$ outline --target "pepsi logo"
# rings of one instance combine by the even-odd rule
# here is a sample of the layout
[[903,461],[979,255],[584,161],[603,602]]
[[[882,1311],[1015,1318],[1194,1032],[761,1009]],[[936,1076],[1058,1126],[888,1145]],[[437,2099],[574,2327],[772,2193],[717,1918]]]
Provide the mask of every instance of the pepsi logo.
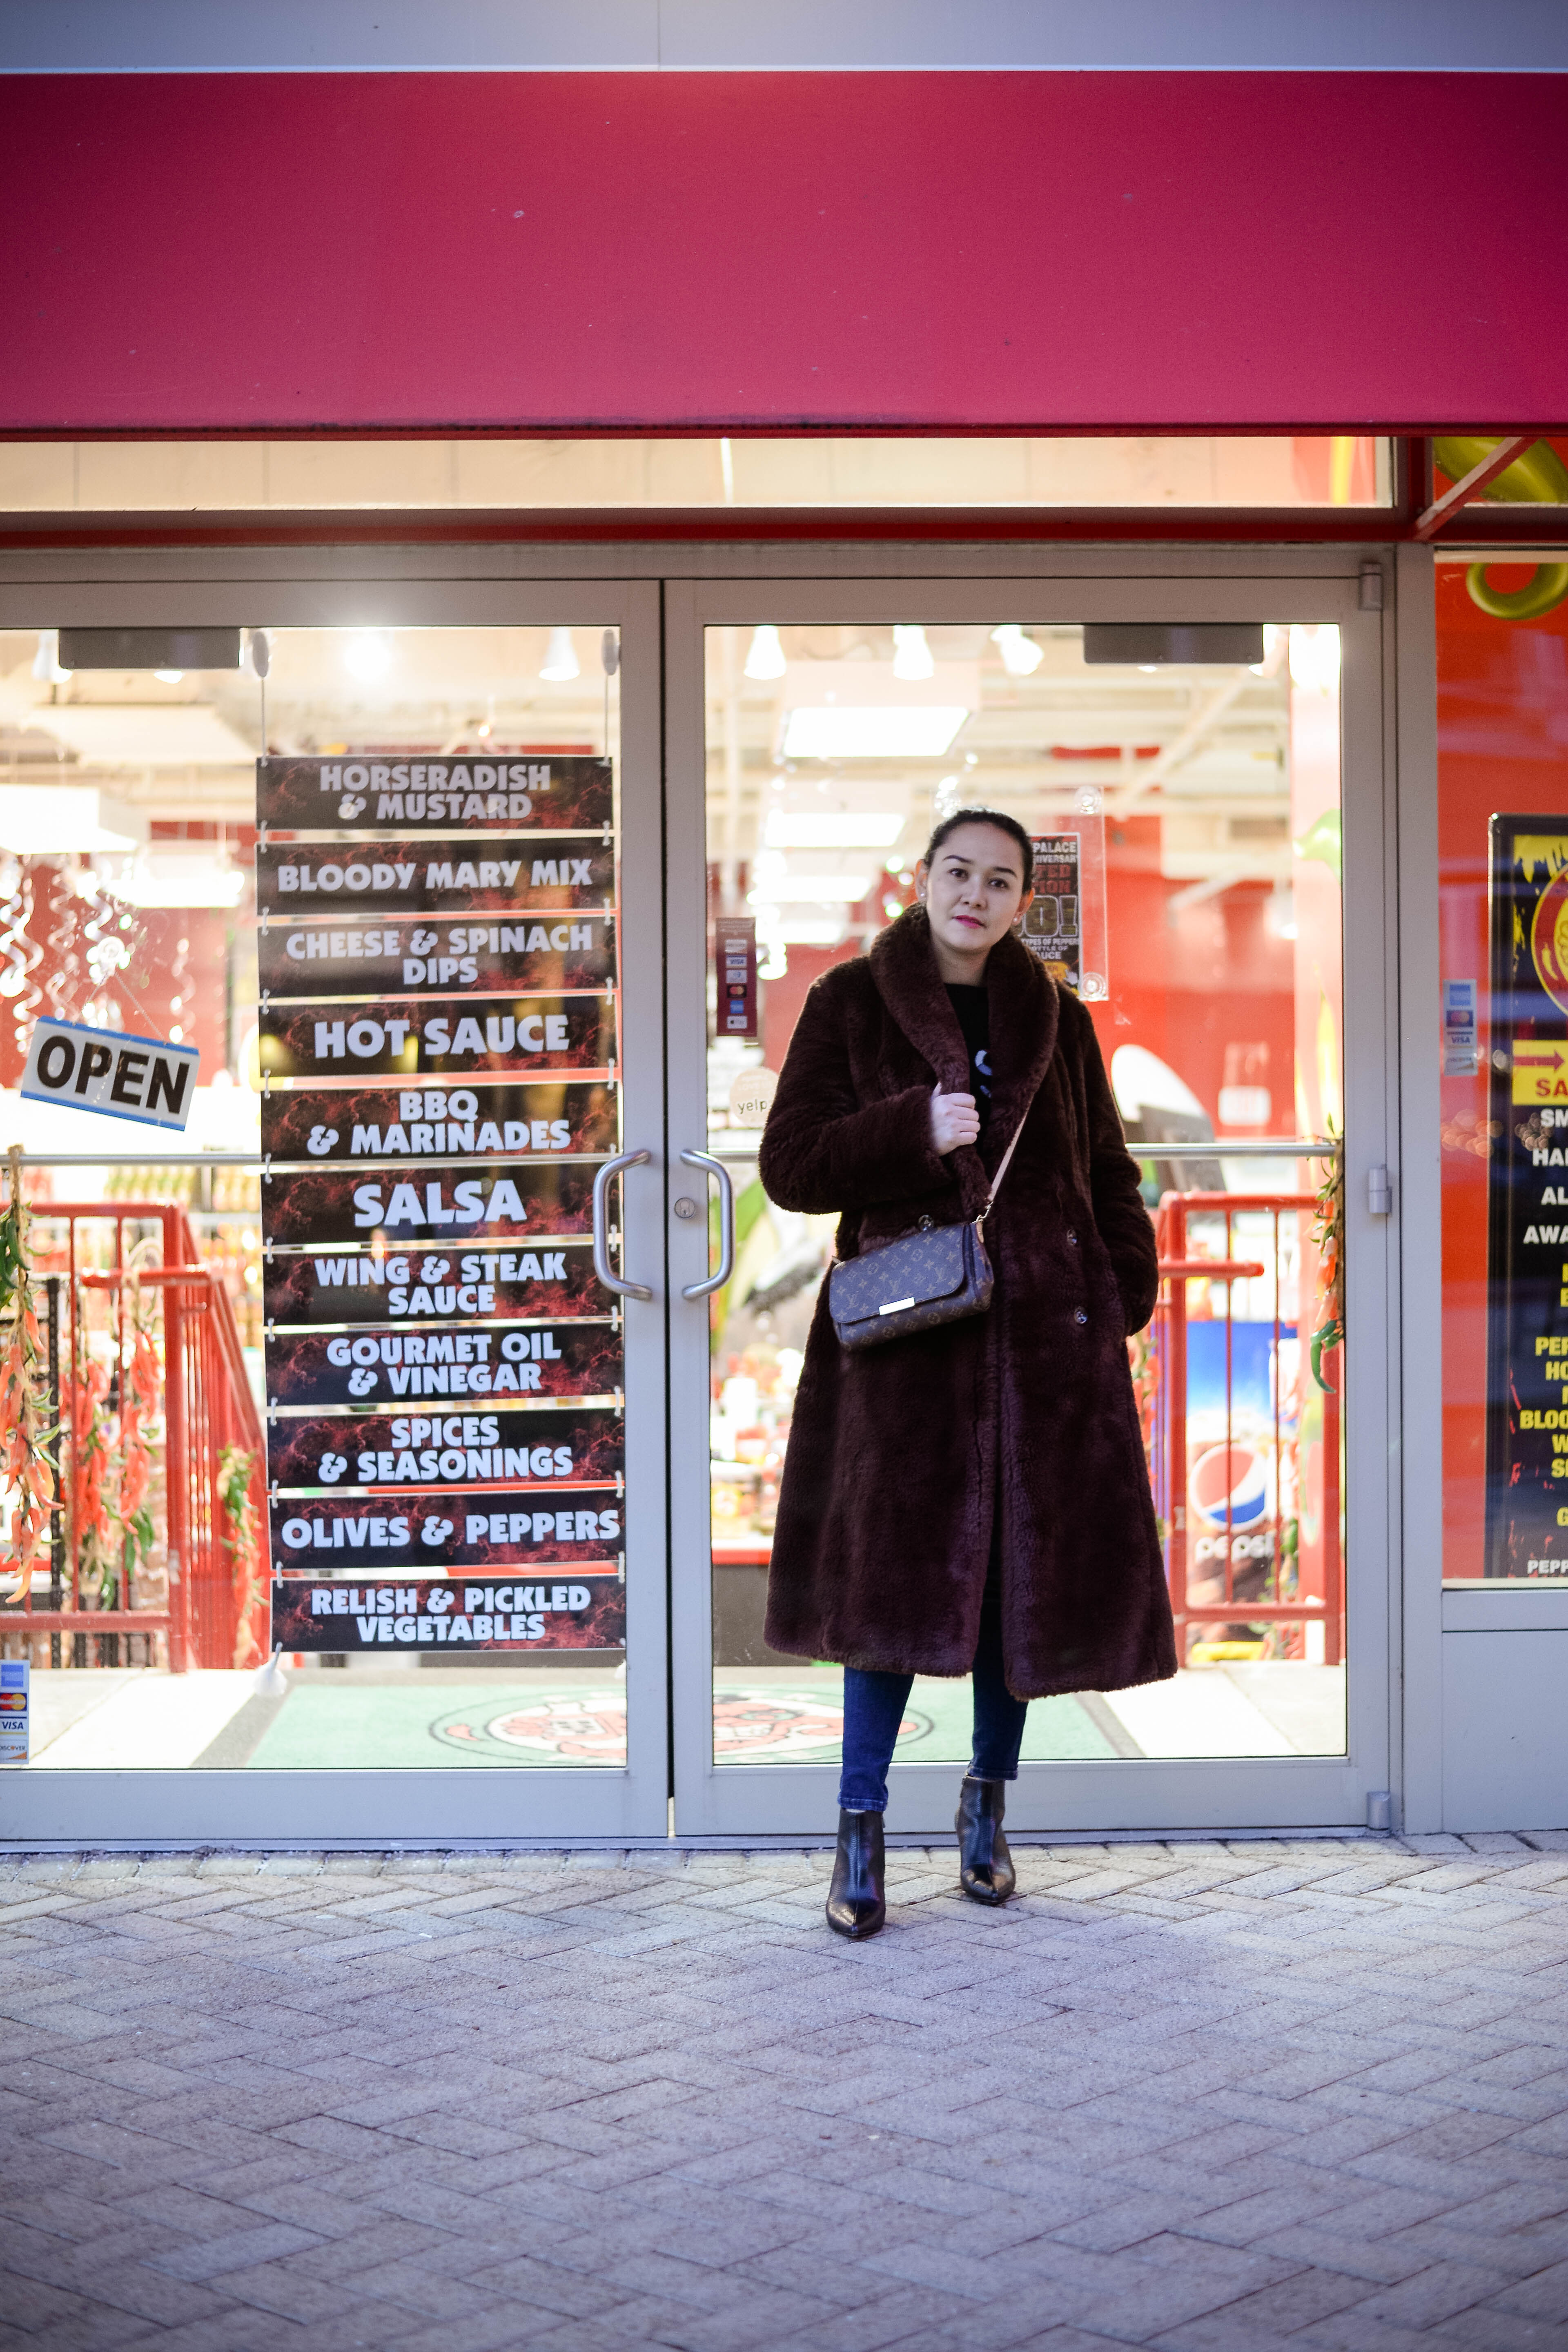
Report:
[[1209,1528],[1245,1528],[1258,1524],[1269,1514],[1269,1480],[1268,1458],[1249,1444],[1234,1440],[1206,1448],[1192,1463],[1189,1476],[1189,1504],[1200,1521]]

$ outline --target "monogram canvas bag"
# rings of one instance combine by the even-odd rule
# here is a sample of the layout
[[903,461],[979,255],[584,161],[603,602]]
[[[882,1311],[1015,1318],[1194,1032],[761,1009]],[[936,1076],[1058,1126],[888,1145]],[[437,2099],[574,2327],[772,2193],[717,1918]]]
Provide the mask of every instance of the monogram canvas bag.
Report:
[[837,1338],[846,1349],[856,1350],[883,1343],[900,1336],[985,1313],[991,1301],[994,1279],[984,1240],[984,1228],[1025,1124],[1021,1118],[1000,1164],[983,1209],[973,1221],[941,1227],[926,1217],[914,1232],[831,1266],[828,1286],[829,1309]]

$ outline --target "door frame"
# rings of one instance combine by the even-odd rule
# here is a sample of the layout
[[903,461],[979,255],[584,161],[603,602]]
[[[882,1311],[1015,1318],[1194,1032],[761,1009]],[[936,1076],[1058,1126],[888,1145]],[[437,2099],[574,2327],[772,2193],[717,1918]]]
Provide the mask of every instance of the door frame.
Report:
[[587,580],[481,576],[509,568],[482,549],[478,578],[451,577],[448,551],[340,550],[310,560],[202,551],[12,558],[0,570],[0,628],[190,623],[195,606],[205,622],[256,627],[613,627],[620,631],[621,881],[619,919],[624,1149],[647,1148],[652,1164],[627,1171],[620,1189],[626,1272],[654,1290],[652,1301],[625,1300],[628,1761],[625,1770],[515,1767],[124,1771],[25,1769],[4,1776],[0,1836],[26,1843],[491,1843],[661,1838],[668,1834],[668,1630],[665,1521],[667,1457],[662,1161],[664,1036],[659,604],[657,584],[616,574]]
[[[1347,1754],[1343,1759],[1141,1759],[1024,1764],[1008,1814],[1019,1832],[1364,1827],[1373,1795],[1397,1790],[1400,1600],[1398,1183],[1392,1216],[1369,1213],[1368,1170],[1396,1167],[1399,1124],[1397,908],[1392,709],[1394,567],[1374,551],[1167,549],[1149,550],[963,550],[956,579],[927,560],[875,574],[868,563],[805,577],[807,550],[767,568],[726,562],[727,577],[668,580],[665,588],[669,1154],[706,1145],[705,626],[906,621],[1260,620],[1336,625],[1342,631],[1342,782],[1343,813],[1347,1294],[1352,1300],[1343,1377],[1354,1408],[1346,1423]],[[670,1226],[671,1597],[675,1831],[683,1835],[823,1835],[836,1819],[836,1766],[714,1766],[711,1754],[711,1582],[708,1491],[709,1349],[706,1305],[681,1302],[678,1286],[704,1274],[706,1233]],[[887,1823],[895,1833],[946,1833],[955,1790],[952,1764],[896,1765]]]

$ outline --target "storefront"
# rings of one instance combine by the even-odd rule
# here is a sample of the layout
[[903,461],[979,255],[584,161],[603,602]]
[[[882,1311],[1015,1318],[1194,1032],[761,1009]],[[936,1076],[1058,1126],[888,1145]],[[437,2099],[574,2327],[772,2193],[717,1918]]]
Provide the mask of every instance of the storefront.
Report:
[[[36,1424],[11,1419],[0,1659],[29,1665],[29,1759],[0,1789],[0,1837],[300,1840],[803,1835],[830,1824],[839,1720],[835,1671],[767,1648],[761,1600],[805,1331],[831,1254],[831,1225],[768,1202],[755,1157],[770,1090],[810,982],[899,918],[932,818],[974,802],[1018,814],[1037,846],[1028,943],[1090,1007],[1161,1244],[1162,1307],[1132,1359],[1184,1664],[1173,1684],[1037,1704],[1011,1818],[1023,1830],[1561,1826],[1568,1791],[1555,1677],[1568,1647],[1568,1510],[1556,1506],[1568,1180],[1552,1173],[1568,1069],[1568,947],[1558,963],[1557,877],[1568,866],[1568,441],[1552,440],[1551,336],[1503,353],[1428,287],[1367,354],[1336,329],[1347,290],[1405,300],[1389,252],[1305,264],[1289,236],[1354,212],[1302,129],[1379,124],[1378,202],[1431,200],[1426,110],[1462,105],[1480,160],[1559,106],[1552,77],[561,74],[39,77],[22,123],[67,248],[96,280],[6,364],[0,494],[0,1132],[28,1200]],[[1261,139],[1276,141],[1281,267],[1197,316],[1149,227],[1212,261],[1225,211],[1189,167],[1197,125],[1239,202]],[[890,1825],[941,1831],[967,1746],[962,1686],[918,1682],[900,1738]],[[126,1118],[91,1075],[86,1030],[199,1054],[185,1125]],[[215,245],[285,115],[291,149],[229,315]],[[161,160],[116,258],[88,230],[151,137]],[[740,223],[781,261],[784,310],[732,281]],[[995,228],[1051,195],[1050,271]],[[931,143],[939,123],[966,159],[964,215]],[[210,300],[198,330],[175,282],[199,263]]]

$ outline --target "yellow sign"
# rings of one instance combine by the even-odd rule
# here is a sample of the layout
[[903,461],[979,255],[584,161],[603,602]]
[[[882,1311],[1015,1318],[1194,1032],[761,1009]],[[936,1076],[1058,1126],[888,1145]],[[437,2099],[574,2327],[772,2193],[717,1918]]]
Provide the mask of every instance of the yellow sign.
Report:
[[1515,1105],[1568,1103],[1568,1042],[1517,1039],[1513,1046],[1512,1100]]

